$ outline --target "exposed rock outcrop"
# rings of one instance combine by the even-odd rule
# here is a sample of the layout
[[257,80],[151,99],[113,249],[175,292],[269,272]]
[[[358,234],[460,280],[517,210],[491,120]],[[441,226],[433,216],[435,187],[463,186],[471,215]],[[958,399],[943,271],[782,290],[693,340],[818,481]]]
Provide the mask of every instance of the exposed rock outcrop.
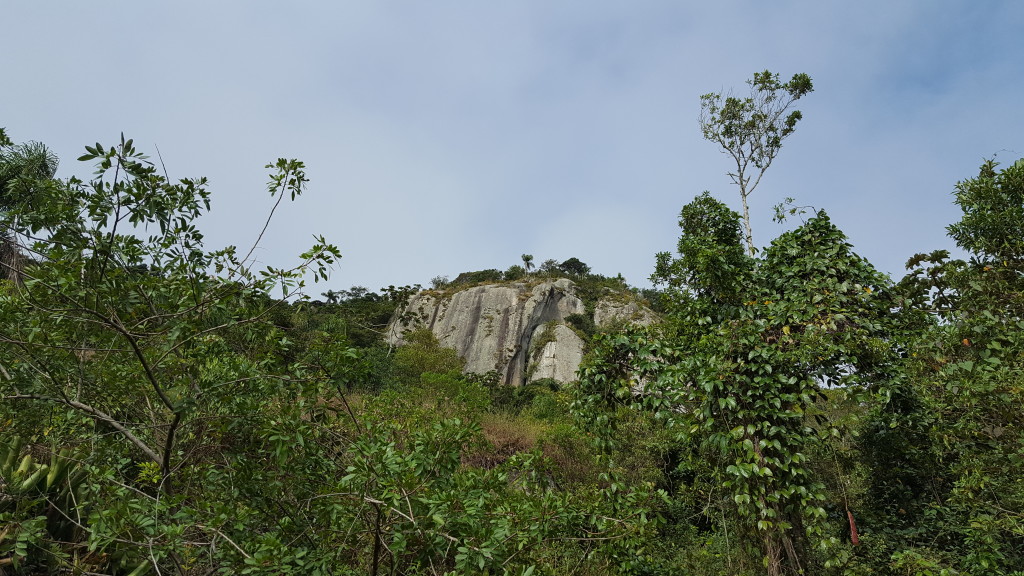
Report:
[[646,326],[656,322],[660,319],[653,311],[633,300],[623,300],[612,297],[602,299],[596,303],[594,314],[594,325],[601,327],[617,322]]
[[527,382],[548,378],[561,382],[569,382],[576,379],[576,372],[583,358],[585,342],[575,331],[565,324],[550,323],[535,328],[531,342],[531,351],[527,371]]
[[[388,327],[388,342],[400,346],[404,334],[412,330],[430,329],[442,345],[455,349],[466,361],[465,371],[479,373],[498,371],[504,384],[517,385],[544,378],[567,382],[574,380],[584,352],[584,339],[564,322],[570,315],[587,313],[585,304],[576,293],[576,283],[563,279],[480,285],[453,292],[425,291],[415,294]],[[635,303],[617,301],[606,304],[603,299],[594,308],[605,322],[617,319],[646,324],[655,317],[652,312]]]
[[586,312],[583,303],[574,293],[575,285],[566,278],[530,286],[524,283],[485,285],[462,290],[448,296],[440,296],[428,291],[412,296],[402,316],[393,320],[388,330],[389,343],[401,345],[401,335],[408,331],[421,328],[431,329],[442,345],[456,350],[466,361],[466,371],[481,373],[498,370],[505,384],[520,384],[525,381],[531,340],[537,328],[551,321],[562,321],[571,314]]

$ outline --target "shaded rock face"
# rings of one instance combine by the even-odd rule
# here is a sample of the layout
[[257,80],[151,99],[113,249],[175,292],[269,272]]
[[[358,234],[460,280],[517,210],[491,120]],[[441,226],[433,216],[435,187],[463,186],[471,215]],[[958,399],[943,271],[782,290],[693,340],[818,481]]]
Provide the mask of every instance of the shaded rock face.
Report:
[[[430,329],[443,346],[454,348],[467,362],[465,371],[483,373],[495,370],[502,374],[502,383],[518,385],[525,382],[531,341],[536,330],[551,321],[562,322],[567,315],[585,313],[584,303],[575,295],[575,284],[566,278],[531,286],[525,283],[479,286],[457,292],[445,298],[437,298],[428,291],[412,296],[404,312],[405,320],[394,319],[388,329],[388,342],[400,346],[404,332],[422,328]],[[582,339],[571,344],[582,354]],[[560,352],[557,356],[566,356],[567,352]]]
[[[387,328],[387,341],[393,345],[402,345],[404,333],[419,329],[430,329],[442,346],[455,349],[466,361],[465,371],[474,373],[499,372],[503,384],[518,385],[545,378],[566,382],[573,381],[583,356],[585,341],[564,322],[569,315],[587,313],[584,303],[576,294],[576,284],[567,279],[558,279],[535,284],[524,282],[477,286],[442,296],[428,290],[414,295]],[[595,307],[595,324],[617,320],[640,324],[656,319],[654,313],[635,303],[600,300]]]

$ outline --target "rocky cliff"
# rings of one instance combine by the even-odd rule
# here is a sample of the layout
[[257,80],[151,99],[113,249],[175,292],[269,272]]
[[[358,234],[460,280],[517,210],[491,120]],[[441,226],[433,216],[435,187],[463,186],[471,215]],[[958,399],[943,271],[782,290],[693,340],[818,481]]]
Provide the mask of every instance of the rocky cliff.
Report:
[[[504,384],[518,385],[545,377],[564,382],[572,381],[583,356],[584,340],[565,321],[572,314],[588,314],[587,308],[577,293],[576,284],[565,278],[555,280],[531,281],[475,286],[452,292],[424,291],[413,296],[388,327],[388,341],[394,345],[401,345],[403,335],[412,330],[425,328],[431,330],[442,345],[456,350],[466,361],[466,371],[480,373],[498,371]],[[619,321],[647,324],[657,319],[654,314],[635,302],[609,298],[596,302],[592,318],[596,325]]]

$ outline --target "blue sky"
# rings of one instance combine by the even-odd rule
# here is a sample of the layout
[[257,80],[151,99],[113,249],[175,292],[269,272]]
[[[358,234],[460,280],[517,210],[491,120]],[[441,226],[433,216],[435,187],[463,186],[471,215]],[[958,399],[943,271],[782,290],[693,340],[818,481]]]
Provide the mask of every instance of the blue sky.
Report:
[[4,89],[0,90],[0,123],[15,141],[40,140],[62,157],[60,176],[88,175],[92,168],[74,161],[87,143],[113,143],[122,131],[143,149],[160,151],[172,178],[209,176],[214,211],[201,222],[211,248],[231,244],[249,247],[271,206],[263,166],[282,156],[305,161],[311,187],[299,201],[283,208],[256,253],[263,265],[287,266],[322,233],[345,255],[328,284],[309,289],[314,296],[328,289],[428,283],[433,276],[516,264],[524,252],[538,260],[578,257],[604,275],[622,274],[633,284],[646,285],[656,252],[675,248],[679,208],[705,189],[738,209],[738,195],[726,175],[729,160],[701,137],[697,123],[700,93],[743,88],[755,70],[810,74],[817,89],[799,103],[805,117],[751,198],[755,243],[764,245],[786,228],[771,222],[771,207],[787,197],[826,210],[864,257],[896,277],[911,254],[951,246],[944,228],[959,217],[951,195],[957,181],[973,176],[983,159],[995,156],[1007,164],[1024,155],[1024,3],[930,1],[830,3],[736,1],[711,3],[566,1],[422,2],[289,2],[237,1],[99,2],[18,2],[5,7]]

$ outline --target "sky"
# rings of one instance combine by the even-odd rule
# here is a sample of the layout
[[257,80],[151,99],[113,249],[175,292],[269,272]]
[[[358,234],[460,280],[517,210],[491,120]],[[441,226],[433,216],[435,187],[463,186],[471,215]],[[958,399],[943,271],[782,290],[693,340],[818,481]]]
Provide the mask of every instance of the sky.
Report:
[[155,159],[158,151],[172,179],[208,176],[213,206],[200,223],[210,249],[233,244],[248,251],[272,206],[264,165],[283,157],[303,160],[310,183],[303,197],[281,207],[255,253],[260,265],[291,266],[321,233],[344,254],[328,282],[307,289],[314,298],[329,289],[430,283],[433,277],[519,264],[524,253],[543,260],[579,258],[597,272],[648,287],[656,252],[675,250],[679,209],[705,189],[738,210],[739,194],[728,178],[729,160],[699,130],[700,94],[732,90],[741,95],[754,72],[768,69],[786,79],[798,72],[812,76],[815,91],[798,102],[803,118],[750,198],[755,245],[763,246],[800,221],[774,224],[772,207],[787,198],[826,211],[862,256],[897,279],[912,254],[953,247],[944,228],[960,218],[951,193],[989,157],[1008,165],[1024,153],[1024,2],[923,0],[842,2],[674,1],[308,1],[218,0],[154,2],[10,2],[4,8],[0,123],[15,142],[42,141],[62,158],[58,177],[89,176],[93,167],[75,160],[91,143],[115,144],[122,132]]

